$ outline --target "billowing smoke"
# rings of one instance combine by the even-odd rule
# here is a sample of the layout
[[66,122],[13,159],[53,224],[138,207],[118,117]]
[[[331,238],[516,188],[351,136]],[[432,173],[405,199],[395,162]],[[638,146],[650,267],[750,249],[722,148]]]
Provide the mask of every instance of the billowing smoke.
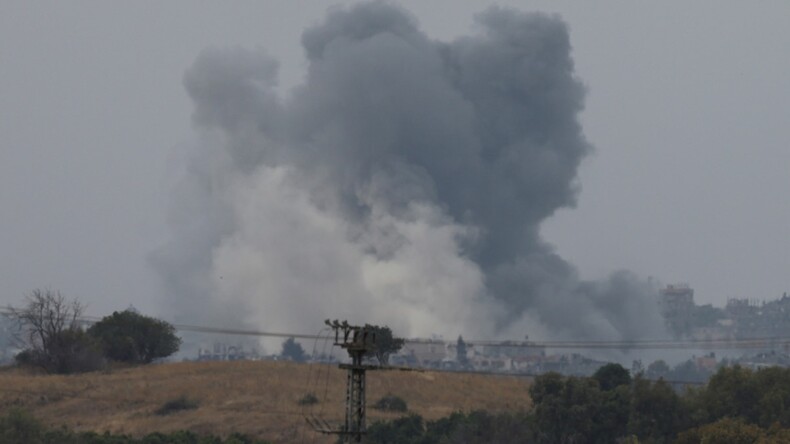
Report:
[[492,8],[476,16],[477,33],[448,43],[434,41],[421,32],[413,16],[396,6],[376,2],[331,12],[323,23],[305,31],[302,40],[308,64],[306,80],[284,98],[276,92],[277,63],[260,50],[205,50],[185,75],[184,84],[195,105],[194,120],[200,134],[183,183],[177,191],[172,217],[175,239],[153,257],[162,272],[175,307],[189,319],[214,324],[244,323],[261,329],[298,332],[316,330],[325,318],[384,324],[405,336],[444,335],[474,337],[631,338],[655,336],[661,324],[651,298],[652,286],[623,271],[600,282],[586,282],[539,237],[540,224],[559,208],[573,206],[578,189],[576,179],[579,163],[591,150],[577,118],[584,105],[585,88],[575,76],[567,27],[558,17]]

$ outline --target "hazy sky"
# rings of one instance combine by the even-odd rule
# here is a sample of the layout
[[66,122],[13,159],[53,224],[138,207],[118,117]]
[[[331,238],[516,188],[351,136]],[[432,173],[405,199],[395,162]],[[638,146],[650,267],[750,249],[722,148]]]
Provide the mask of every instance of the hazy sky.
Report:
[[[580,167],[578,208],[561,211],[544,225],[543,233],[585,278],[597,278],[623,267],[664,283],[687,282],[696,289],[697,300],[722,305],[727,297],[774,298],[790,290],[790,56],[790,2],[536,2],[502,2],[522,9],[558,12],[569,25],[578,75],[589,90],[582,119],[586,134],[596,150]],[[218,2],[38,2],[0,1],[0,304],[16,304],[33,288],[49,287],[87,302],[93,315],[132,305],[157,314],[162,291],[147,257],[168,239],[167,202],[184,164],[185,149],[195,138],[191,125],[192,106],[182,83],[183,74],[204,47],[263,47],[280,62],[281,93],[300,83],[306,65],[300,44],[301,30],[323,18],[332,1]],[[490,2],[455,1],[398,1],[417,16],[424,32],[443,41],[469,32],[474,14],[486,8]]]

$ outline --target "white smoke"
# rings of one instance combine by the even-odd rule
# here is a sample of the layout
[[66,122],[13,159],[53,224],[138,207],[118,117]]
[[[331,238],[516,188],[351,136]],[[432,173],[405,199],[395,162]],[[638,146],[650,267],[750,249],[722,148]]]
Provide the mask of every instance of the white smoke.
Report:
[[212,262],[213,290],[224,301],[231,304],[255,301],[260,305],[245,314],[245,321],[277,331],[291,331],[309,326],[298,321],[311,319],[315,325],[326,317],[338,317],[361,323],[368,322],[388,324],[397,330],[416,335],[455,334],[459,325],[477,326],[475,333],[487,334],[484,328],[491,325],[490,307],[484,302],[485,292],[482,274],[476,264],[461,254],[458,241],[473,234],[468,228],[457,225],[429,202],[411,202],[402,214],[395,216],[370,196],[360,196],[360,200],[370,207],[370,214],[361,225],[347,221],[340,210],[326,201],[318,202],[299,178],[300,173],[290,167],[263,167],[247,176],[240,177],[228,189],[229,206],[233,208],[237,228],[214,249]]

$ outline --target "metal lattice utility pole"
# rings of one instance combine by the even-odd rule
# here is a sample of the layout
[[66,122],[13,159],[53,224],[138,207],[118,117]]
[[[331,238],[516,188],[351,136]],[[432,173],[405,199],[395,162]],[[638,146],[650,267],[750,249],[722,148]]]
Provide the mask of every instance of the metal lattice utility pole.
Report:
[[351,358],[351,364],[340,364],[339,368],[348,370],[345,412],[345,422],[340,430],[334,429],[324,420],[317,418],[306,418],[309,424],[317,431],[323,433],[340,435],[344,443],[361,442],[363,436],[366,432],[366,371],[378,369],[378,366],[362,364],[363,357],[367,354],[374,351],[376,344],[375,331],[372,326],[351,326],[346,321],[342,322],[325,320],[326,324],[335,331],[335,344],[346,350]]
[[345,365],[341,364],[340,368],[348,369],[345,423],[344,427],[346,432],[346,442],[361,442],[361,437],[365,433],[366,423],[366,395],[365,391],[366,377],[366,367],[362,365],[362,358],[369,351],[367,343],[367,335],[372,335],[372,331],[357,328],[353,330],[353,340],[339,344],[348,351],[352,363]]

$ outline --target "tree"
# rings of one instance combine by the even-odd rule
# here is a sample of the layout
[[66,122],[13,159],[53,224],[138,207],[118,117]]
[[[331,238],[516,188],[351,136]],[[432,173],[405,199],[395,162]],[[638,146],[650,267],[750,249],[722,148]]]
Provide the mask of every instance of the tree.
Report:
[[11,309],[11,317],[19,323],[24,336],[23,341],[33,349],[47,349],[54,339],[65,330],[79,328],[79,318],[85,309],[78,300],[68,301],[57,291],[34,289],[27,298],[27,305],[21,309]]
[[132,310],[124,310],[105,317],[88,329],[88,334],[97,339],[101,344],[106,357],[115,361],[131,363],[149,363],[156,359],[167,357],[178,351],[182,340],[176,336],[174,327],[165,321],[142,315]]
[[78,300],[69,301],[58,292],[35,289],[27,298],[27,304],[23,309],[11,309],[11,316],[19,325],[19,330],[23,336],[19,339],[28,347],[16,357],[18,363],[38,367],[49,373],[72,373],[96,370],[102,367],[104,362],[99,345],[82,330],[79,319],[85,309]]
[[306,360],[307,356],[304,350],[301,345],[292,337],[283,342],[282,347],[281,357],[287,359],[297,362],[303,362]]
[[[426,440],[420,442],[420,444],[431,442],[446,444],[518,444],[535,442],[531,422],[522,414],[504,413],[491,413],[484,411],[473,411],[467,414],[455,413],[449,417],[449,423],[437,427],[438,422],[430,422],[426,424]],[[446,429],[448,425],[452,428]],[[428,440],[434,438],[433,442]]]
[[425,422],[421,416],[413,414],[385,422],[377,421],[370,426],[362,442],[366,443],[389,444],[510,444],[535,442],[532,421],[523,413],[491,413],[484,411],[473,411],[468,413],[455,412],[448,416],[432,421]]
[[657,360],[649,365],[646,372],[646,376],[648,379],[655,380],[666,377],[670,371],[670,368],[666,362],[662,360]]
[[654,383],[637,375],[633,382],[633,387],[628,428],[630,433],[637,436],[641,439],[646,439],[661,442],[666,442],[680,430],[684,429],[683,421],[688,417],[678,396],[667,382],[660,380]]
[[394,337],[390,328],[386,326],[365,325],[366,328],[373,332],[372,339],[374,345],[374,349],[373,353],[379,362],[380,365],[387,365],[390,355],[399,351],[405,343],[405,339]]
[[393,394],[388,394],[383,397],[373,404],[372,408],[379,410],[393,412],[404,412],[408,411],[408,406],[405,400]]
[[456,357],[458,362],[462,367],[466,367],[468,363],[467,346],[461,335],[459,335],[457,342],[456,351]]
[[621,385],[630,385],[631,381],[631,376],[628,370],[623,367],[622,365],[614,363],[609,363],[599,368],[592,377],[599,382],[600,390],[609,391]]
[[790,369],[775,367],[754,371],[738,366],[721,368],[710,380],[704,390],[699,393],[699,409],[706,413],[701,416],[711,422],[726,417],[736,417],[745,419],[749,423],[765,427],[777,424],[787,428],[790,424]]
[[688,430],[679,434],[676,443],[681,444],[714,443],[749,444],[760,442],[764,442],[765,433],[756,425],[747,424],[742,418],[724,418],[716,422]]
[[693,360],[688,360],[679,364],[672,369],[667,376],[668,379],[673,380],[684,381],[705,382],[711,377],[711,372],[697,366]]
[[631,389],[630,384],[621,384],[608,391],[603,391],[601,395],[601,404],[597,411],[594,419],[596,424],[595,431],[596,442],[602,443],[619,442],[620,438],[625,438],[627,434],[627,426],[630,415]]
[[548,373],[536,377],[529,391],[534,404],[533,414],[537,443],[569,443],[573,442],[610,443],[625,433],[625,424],[628,413],[628,404],[627,387],[624,394],[619,390],[602,393],[597,382],[589,378],[564,377],[556,373]]
[[417,444],[421,441],[424,434],[424,419],[420,416],[415,414],[411,414],[386,422],[376,422],[369,427],[365,436],[363,442],[367,443],[386,444]]
[[536,405],[550,398],[559,396],[564,387],[564,378],[561,374],[554,372],[548,372],[536,377],[529,389],[530,397],[535,405]]
[[755,379],[751,370],[737,366],[729,368],[722,368],[711,378],[702,396],[710,420],[715,420],[726,417],[744,417],[751,422],[756,421],[755,408],[758,404],[760,395],[755,384]]
[[[585,436],[586,442],[595,443],[606,443],[617,442],[626,436],[630,411],[631,393],[631,376],[628,370],[616,363],[609,363],[599,368],[588,382],[593,384],[597,383],[597,388],[588,384],[573,384],[586,380],[582,379],[576,381],[572,378],[566,379],[559,398],[565,400],[570,396],[583,400],[563,407],[567,412],[562,414],[571,416],[582,412],[584,422],[588,425],[575,436]],[[559,380],[555,377],[553,384],[556,385]],[[583,392],[588,392],[584,397],[579,396]],[[558,403],[557,398],[550,402]],[[571,428],[579,429],[575,426]]]
[[790,369],[778,367],[771,367],[760,369],[753,373],[755,390],[760,394],[754,413],[754,418],[757,424],[763,427],[766,427],[778,425],[784,428],[790,427],[790,404],[788,401],[790,398]]

